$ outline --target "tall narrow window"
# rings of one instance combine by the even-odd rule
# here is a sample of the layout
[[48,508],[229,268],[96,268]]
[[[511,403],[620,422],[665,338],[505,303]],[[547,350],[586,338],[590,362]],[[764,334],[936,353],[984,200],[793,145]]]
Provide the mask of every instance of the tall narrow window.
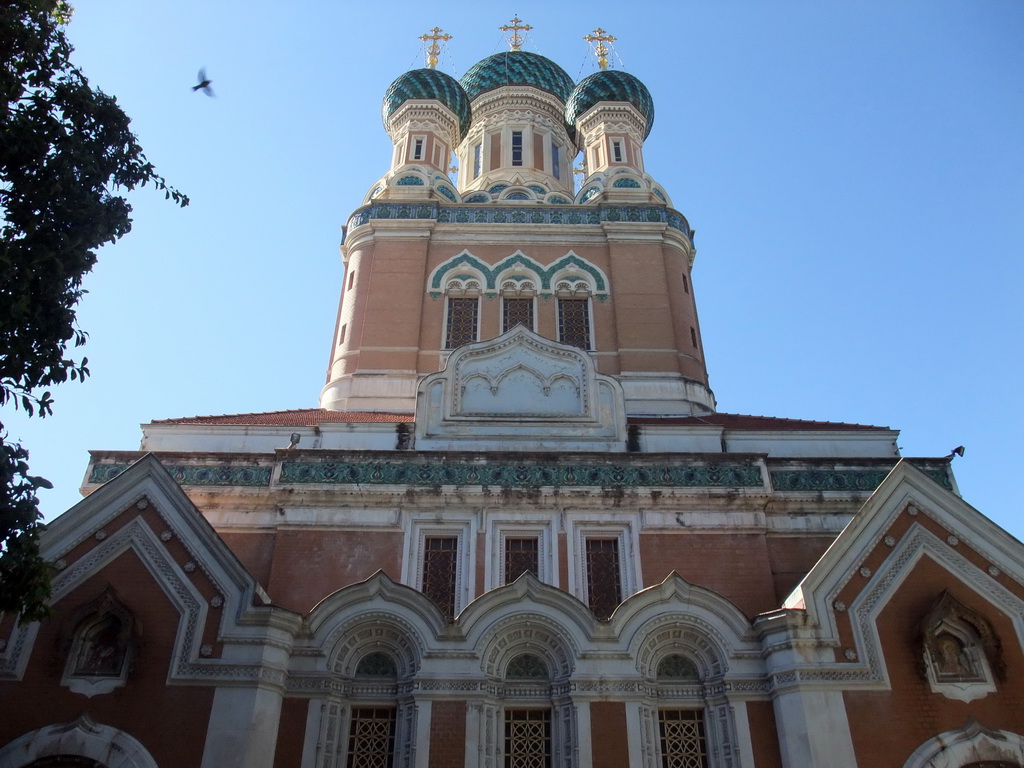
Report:
[[422,584],[424,594],[437,605],[446,618],[454,618],[457,578],[458,538],[454,536],[426,536],[424,542]]
[[695,328],[691,327],[690,329],[691,335],[691,340],[693,348],[696,349],[698,348],[697,336],[696,333]]
[[349,274],[347,289],[350,290],[352,289],[354,282],[355,275],[355,271],[351,271]]
[[618,140],[613,140],[612,145],[613,160],[616,162],[623,162],[623,153],[622,142]]
[[586,552],[585,550],[588,605],[598,618],[608,618],[622,600],[621,591],[618,538],[586,538]]
[[559,341],[586,350],[590,349],[589,299],[559,298],[558,305]]
[[352,711],[347,759],[347,768],[389,768],[393,763],[396,719],[396,712],[395,708],[369,707],[355,707]]
[[413,160],[422,160],[423,158],[424,140],[421,138],[416,138],[414,141],[413,156]]
[[478,298],[450,297],[448,299],[445,349],[454,349],[468,343],[476,341],[478,317]]
[[511,136],[512,162],[512,166],[523,166],[523,131],[512,131]]
[[549,768],[551,764],[551,713],[549,709],[537,710],[516,710],[505,711],[505,768]]
[[503,302],[503,333],[520,324],[531,330],[534,328],[534,298],[522,298],[504,297]]
[[684,273],[682,276],[682,282],[684,289],[685,293],[690,294],[689,284],[687,276]]
[[482,168],[482,144],[478,143],[473,147],[473,178],[479,178]]
[[661,760],[662,768],[707,768],[707,753],[703,717],[703,712],[699,710],[659,710],[659,721]]
[[556,144],[552,144],[551,150],[552,158],[552,174],[555,179],[560,179],[560,147]]
[[539,543],[536,537],[528,538],[505,538],[505,560],[504,565],[505,583],[511,583],[525,573],[529,572],[535,576],[539,576]]

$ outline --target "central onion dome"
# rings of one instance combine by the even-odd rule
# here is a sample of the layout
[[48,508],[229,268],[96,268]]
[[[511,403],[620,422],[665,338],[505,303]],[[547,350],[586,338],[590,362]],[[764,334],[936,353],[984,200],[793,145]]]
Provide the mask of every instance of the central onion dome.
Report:
[[404,73],[395,80],[386,91],[382,105],[382,116],[386,128],[391,116],[406,102],[412,100],[435,100],[440,102],[455,114],[459,123],[459,141],[467,133],[471,120],[470,99],[460,83],[450,76],[436,69],[423,68]]
[[465,73],[460,82],[471,101],[481,94],[505,86],[531,86],[552,94],[564,103],[574,87],[574,81],[561,67],[545,57],[525,51],[514,50],[493,55],[477,63]]
[[618,70],[600,70],[583,79],[571,93],[566,101],[565,120],[568,125],[575,127],[576,120],[593,106],[602,101],[628,103],[635,107],[645,119],[644,140],[648,137],[652,129],[654,118],[654,104],[649,90],[639,79],[628,73]]

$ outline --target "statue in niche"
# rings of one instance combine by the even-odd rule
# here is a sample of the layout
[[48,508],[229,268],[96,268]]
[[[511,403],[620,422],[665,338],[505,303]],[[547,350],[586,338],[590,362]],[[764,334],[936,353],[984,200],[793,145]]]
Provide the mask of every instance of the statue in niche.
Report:
[[120,676],[126,660],[129,644],[122,622],[115,615],[107,614],[82,631],[80,639],[77,657],[72,674],[78,676]]
[[933,657],[938,678],[975,679],[981,676],[976,664],[962,642],[951,633],[943,633],[936,638],[933,644],[936,653]]

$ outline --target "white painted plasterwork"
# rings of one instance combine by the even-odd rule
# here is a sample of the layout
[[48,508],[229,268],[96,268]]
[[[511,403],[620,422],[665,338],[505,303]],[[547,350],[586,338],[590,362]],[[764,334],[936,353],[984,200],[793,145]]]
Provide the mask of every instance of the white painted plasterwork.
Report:
[[158,768],[157,763],[139,741],[126,732],[95,722],[84,714],[72,722],[47,726],[21,736],[0,749],[0,768],[25,768],[41,758],[60,756],[75,756],[97,761],[107,768]]

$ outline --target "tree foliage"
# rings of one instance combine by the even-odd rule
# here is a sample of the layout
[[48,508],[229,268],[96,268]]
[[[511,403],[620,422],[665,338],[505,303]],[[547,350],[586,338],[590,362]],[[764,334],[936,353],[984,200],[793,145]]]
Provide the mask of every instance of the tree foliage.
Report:
[[[70,350],[85,343],[86,335],[76,324],[76,307],[83,294],[82,279],[95,265],[97,248],[129,233],[131,208],[124,195],[138,186],[153,185],[180,206],[189,200],[158,176],[130,130],[130,120],[113,97],[91,87],[82,72],[70,63],[71,47],[63,30],[71,9],[63,0],[5,0],[0,6],[0,386],[0,407],[13,407],[41,417],[51,414],[52,400],[49,388],[69,380],[83,380],[89,373],[87,358],[74,356]],[[40,555],[38,537],[42,527],[36,491],[51,484],[28,473],[28,452],[19,444],[6,442],[7,434],[0,421],[0,611],[20,611],[24,621],[45,617],[50,574]]]

